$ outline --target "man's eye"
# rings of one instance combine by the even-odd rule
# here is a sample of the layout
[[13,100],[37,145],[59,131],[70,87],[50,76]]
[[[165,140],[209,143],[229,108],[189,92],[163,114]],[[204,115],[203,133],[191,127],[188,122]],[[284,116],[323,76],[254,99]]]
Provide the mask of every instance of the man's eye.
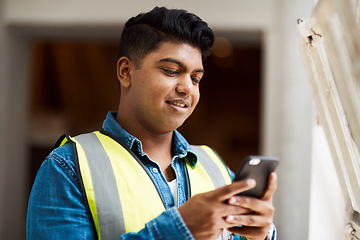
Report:
[[179,72],[167,69],[163,69],[163,70],[166,74],[170,75],[174,76],[172,75],[177,75],[178,73]]
[[192,78],[192,81],[197,84],[201,83],[200,82],[200,79],[196,78]]

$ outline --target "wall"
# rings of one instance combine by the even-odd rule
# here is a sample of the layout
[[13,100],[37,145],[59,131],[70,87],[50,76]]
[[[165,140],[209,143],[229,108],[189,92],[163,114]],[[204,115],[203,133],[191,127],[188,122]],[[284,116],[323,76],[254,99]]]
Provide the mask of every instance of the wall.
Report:
[[[1,214],[0,221],[0,239],[23,239],[25,220],[24,216],[26,209],[27,193],[22,190],[25,183],[27,164],[25,160],[26,152],[26,110],[27,106],[26,102],[27,90],[27,70],[28,40],[11,35],[6,27],[2,12],[0,15],[0,74],[0,210]],[[3,6],[4,2],[0,0],[0,11],[4,10]]]
[[345,211],[347,202],[343,199],[344,194],[341,188],[339,181],[326,138],[323,127],[316,121],[314,121],[313,136],[312,170],[311,187],[310,212],[311,212],[309,220],[309,240],[327,239],[328,240],[344,239],[346,226],[348,220],[347,211]]
[[70,0],[57,1],[35,0],[31,1],[19,0],[7,0],[5,7],[5,18],[8,23],[24,25],[105,25],[119,25],[119,23],[140,12],[147,11],[156,5],[170,7],[183,8],[196,13],[208,22],[214,28],[261,28],[272,25],[273,12],[276,7],[276,1],[272,0],[258,0],[250,2],[246,0],[228,0],[226,3],[212,0],[210,1],[198,1],[184,0],[180,2],[176,1],[162,1],[156,0],[148,1],[140,0],[128,1],[110,0],[103,3],[93,0],[80,0],[75,2]]
[[311,142],[311,95],[301,60],[298,53],[298,35],[295,21],[299,17],[308,18],[312,7],[312,0],[240,0],[218,1],[162,1],[108,1],[104,2],[82,0],[74,1],[67,0],[57,1],[36,0],[32,1],[18,0],[0,0],[2,12],[0,22],[0,105],[0,181],[0,213],[0,239],[24,239],[23,233],[26,200],[21,190],[25,183],[24,169],[26,165],[26,139],[23,134],[26,130],[27,96],[27,60],[28,56],[27,45],[33,37],[52,37],[62,35],[72,36],[77,35],[113,35],[112,31],[129,17],[141,11],[145,11],[156,5],[166,5],[170,7],[180,7],[196,13],[209,23],[214,30],[227,30],[237,32],[244,30],[259,30],[263,32],[264,40],[264,72],[263,101],[262,148],[264,154],[277,155],[281,160],[279,171],[279,184],[275,202],[277,210],[275,221],[279,231],[279,239],[307,239],[308,225]]
[[[6,77],[5,68],[6,70],[4,54],[1,54],[0,59],[0,124],[0,133],[4,130],[1,126],[5,126],[5,110],[6,104],[5,106],[6,100],[5,102],[6,97],[5,95],[6,85],[7,81],[5,81]],[[5,165],[4,167],[5,159],[5,149],[2,143],[6,141],[5,136],[6,135],[0,134],[0,204],[0,208],[2,208],[2,203],[4,202],[3,197],[4,193],[5,177]],[[0,36],[5,36],[5,28],[3,25],[3,0],[0,0]],[[4,53],[6,48],[5,43],[5,37],[0,37],[0,52]],[[3,232],[3,218],[0,218],[0,233]]]
[[265,42],[267,50],[265,60],[265,73],[264,100],[263,148],[265,154],[279,156],[281,161],[278,171],[278,189],[275,198],[275,205],[276,209],[275,222],[278,223],[279,239],[307,239],[308,228],[307,223],[309,216],[309,204],[311,149],[311,139],[312,99],[309,85],[299,51],[299,35],[296,24],[298,18],[306,18],[310,16],[313,5],[312,1],[281,1],[274,15],[274,23],[267,33]]

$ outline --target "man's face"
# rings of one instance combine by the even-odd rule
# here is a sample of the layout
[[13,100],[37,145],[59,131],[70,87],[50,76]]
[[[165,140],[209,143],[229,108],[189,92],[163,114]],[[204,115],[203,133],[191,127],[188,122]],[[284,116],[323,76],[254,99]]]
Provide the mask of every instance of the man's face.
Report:
[[157,50],[151,52],[142,60],[139,69],[133,64],[130,72],[131,84],[128,90],[128,98],[129,110],[127,114],[131,114],[133,124],[137,124],[146,130],[155,133],[165,133],[170,132],[178,128],[191,114],[195,108],[199,100],[200,95],[199,90],[199,83],[204,73],[201,54],[200,50],[187,44],[163,42]]

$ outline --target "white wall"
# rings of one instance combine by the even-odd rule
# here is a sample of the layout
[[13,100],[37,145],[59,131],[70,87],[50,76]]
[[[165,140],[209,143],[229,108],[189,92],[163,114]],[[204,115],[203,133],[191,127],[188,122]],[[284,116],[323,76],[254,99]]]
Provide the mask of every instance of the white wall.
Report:
[[101,2],[94,0],[81,0],[75,1],[67,0],[57,1],[35,0],[30,1],[22,0],[6,0],[6,5],[5,18],[7,22],[13,24],[30,25],[34,24],[43,25],[113,25],[119,26],[119,23],[140,12],[147,11],[157,5],[170,7],[183,8],[195,13],[208,22],[212,27],[241,28],[256,28],[269,26],[272,22],[273,12],[277,5],[275,0],[255,0],[251,1],[245,0],[228,0],[225,2],[212,0],[208,1],[204,0],[196,1],[191,0],[175,1],[164,1],[154,0],[150,1],[142,0],[125,1],[117,0],[110,0]]
[[[15,227],[24,228],[25,209],[22,207],[27,201],[21,191],[25,181],[24,170],[26,144],[22,134],[26,127],[27,89],[26,60],[28,56],[26,49],[29,39],[35,35],[52,36],[63,34],[71,35],[85,33],[84,27],[94,27],[98,29],[116,29],[128,18],[142,11],[147,11],[155,5],[183,8],[200,15],[215,30],[230,30],[236,32],[244,30],[261,30],[264,34],[263,111],[262,148],[265,154],[280,156],[281,162],[279,170],[279,185],[275,203],[277,209],[275,221],[279,231],[279,239],[288,240],[307,239],[309,214],[311,129],[311,95],[299,53],[298,48],[299,35],[296,28],[296,19],[300,17],[307,18],[312,8],[312,0],[236,0],[220,1],[216,0],[152,1],[143,0],[127,1],[114,0],[105,2],[84,0],[71,1],[67,0],[58,1],[38,0],[29,1],[23,0],[0,0],[0,10],[4,11],[0,14],[0,89],[0,196],[0,239],[24,239],[21,231],[14,234]],[[12,189],[13,193],[11,198],[7,193]],[[20,166],[20,172],[13,169]]]
[[313,134],[312,172],[311,185],[311,193],[309,227],[309,240],[315,240],[322,239],[333,240],[344,239],[347,221],[349,221],[346,210],[348,204],[343,197],[344,195],[341,188],[326,139],[323,127],[314,121]]
[[278,171],[278,190],[274,200],[276,209],[275,222],[278,223],[279,239],[307,239],[308,229],[307,223],[309,216],[309,197],[310,185],[311,139],[312,100],[310,88],[299,51],[299,34],[296,27],[298,18],[309,18],[314,1],[281,1],[274,16],[274,23],[266,36],[266,46],[267,50],[265,75],[264,101],[263,143],[263,152],[268,155],[279,156],[281,161]]

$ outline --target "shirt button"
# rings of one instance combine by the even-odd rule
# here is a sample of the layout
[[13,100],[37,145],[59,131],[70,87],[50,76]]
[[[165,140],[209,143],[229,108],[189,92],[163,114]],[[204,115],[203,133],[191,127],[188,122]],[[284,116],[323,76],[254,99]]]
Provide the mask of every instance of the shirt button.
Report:
[[157,168],[153,168],[152,170],[155,174],[156,172],[157,174],[158,170]]

